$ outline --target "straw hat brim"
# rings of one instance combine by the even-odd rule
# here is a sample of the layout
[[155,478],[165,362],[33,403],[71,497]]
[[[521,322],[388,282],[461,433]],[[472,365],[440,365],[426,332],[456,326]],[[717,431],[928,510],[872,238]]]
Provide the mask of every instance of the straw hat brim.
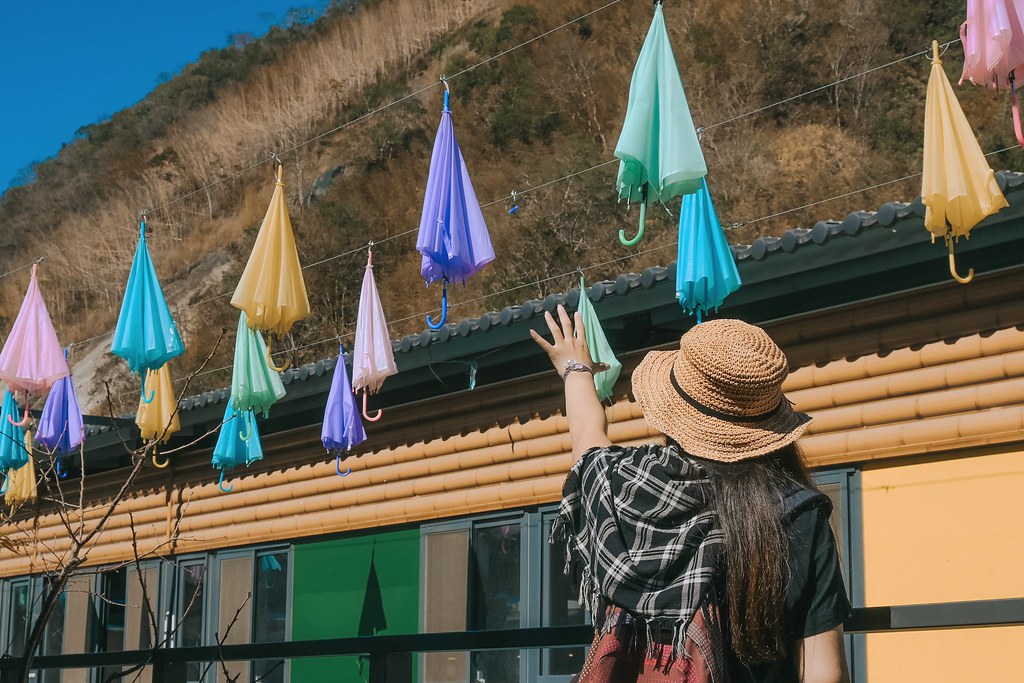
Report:
[[633,372],[631,379],[633,393],[649,425],[673,439],[689,454],[717,461],[732,462],[768,454],[794,442],[805,432],[811,420],[810,416],[796,411],[784,397],[778,410],[764,421],[754,422],[728,421],[702,412],[679,395],[673,387],[670,377],[678,351],[651,351]]

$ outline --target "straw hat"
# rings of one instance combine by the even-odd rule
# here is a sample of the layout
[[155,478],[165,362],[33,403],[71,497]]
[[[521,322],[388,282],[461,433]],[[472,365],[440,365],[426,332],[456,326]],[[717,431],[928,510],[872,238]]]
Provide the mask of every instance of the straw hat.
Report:
[[632,373],[632,390],[648,423],[673,439],[689,454],[718,461],[731,462],[767,454],[791,443],[803,434],[812,418],[794,410],[782,391],[782,384],[788,373],[788,362],[783,352],[762,329],[737,320],[717,319],[698,324],[681,337],[679,351],[651,351]]

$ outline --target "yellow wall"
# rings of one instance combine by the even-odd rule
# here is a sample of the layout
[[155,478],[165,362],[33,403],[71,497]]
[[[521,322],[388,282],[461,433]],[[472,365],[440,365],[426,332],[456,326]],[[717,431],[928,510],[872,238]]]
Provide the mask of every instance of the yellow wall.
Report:
[[[864,467],[862,483],[865,602],[870,606],[1024,597],[1024,451],[882,463]],[[866,644],[869,683],[936,683],[944,681],[1021,681],[1020,650],[1024,643],[1024,627],[995,628],[868,635]]]

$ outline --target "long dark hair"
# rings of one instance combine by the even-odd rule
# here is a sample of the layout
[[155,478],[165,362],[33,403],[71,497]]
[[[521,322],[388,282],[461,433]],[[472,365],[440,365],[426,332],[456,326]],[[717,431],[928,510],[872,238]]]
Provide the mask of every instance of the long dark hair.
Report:
[[792,444],[768,455],[730,463],[698,459],[710,475],[715,503],[725,538],[725,599],[731,648],[742,663],[753,664],[775,661],[789,654],[791,644],[787,635],[784,612],[789,577],[789,538],[783,518],[783,500],[795,483],[815,489],[797,446]]

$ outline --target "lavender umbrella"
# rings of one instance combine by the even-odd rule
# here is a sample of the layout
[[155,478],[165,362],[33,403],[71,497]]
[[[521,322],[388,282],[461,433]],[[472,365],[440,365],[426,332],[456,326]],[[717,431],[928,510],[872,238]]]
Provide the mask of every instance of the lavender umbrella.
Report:
[[[35,436],[36,440],[56,455],[55,463],[57,474],[63,478],[66,474],[61,468],[61,457],[78,449],[84,441],[85,433],[83,418],[78,398],[70,375],[60,379],[52,386],[40,417],[37,432]],[[67,349],[64,354],[67,358]]]
[[431,329],[439,329],[445,322],[447,315],[447,282],[465,281],[495,257],[479,203],[475,195],[463,157],[454,134],[449,105],[449,89],[445,80],[444,107],[433,150],[416,248],[422,255],[422,274],[428,284],[440,280],[442,284],[442,312],[440,321],[435,325],[428,316],[427,323]]
[[322,430],[322,442],[325,448],[336,456],[336,469],[339,475],[346,476],[352,468],[343,473],[340,468],[342,453],[347,452],[367,438],[348,378],[344,355],[344,349],[340,347],[331,387],[327,401]]

